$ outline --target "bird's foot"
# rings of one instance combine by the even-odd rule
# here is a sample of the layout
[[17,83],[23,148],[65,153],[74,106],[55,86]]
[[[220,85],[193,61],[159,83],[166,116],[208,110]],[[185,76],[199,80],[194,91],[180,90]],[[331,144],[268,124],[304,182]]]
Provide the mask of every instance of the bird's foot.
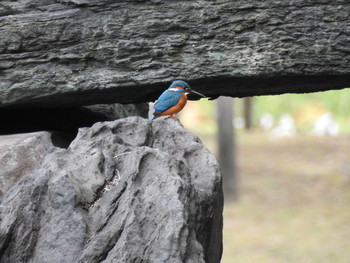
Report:
[[171,115],[167,118],[166,119],[172,118],[170,119],[173,119],[180,121],[179,120],[179,119],[172,115]]

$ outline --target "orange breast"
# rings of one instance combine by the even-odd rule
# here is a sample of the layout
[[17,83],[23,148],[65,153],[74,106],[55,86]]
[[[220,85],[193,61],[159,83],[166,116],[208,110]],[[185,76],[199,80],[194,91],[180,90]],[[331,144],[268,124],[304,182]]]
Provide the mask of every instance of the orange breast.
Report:
[[170,115],[175,114],[182,110],[186,104],[187,102],[187,94],[186,96],[183,92],[182,95],[179,101],[176,105],[157,115],[157,117],[165,115]]

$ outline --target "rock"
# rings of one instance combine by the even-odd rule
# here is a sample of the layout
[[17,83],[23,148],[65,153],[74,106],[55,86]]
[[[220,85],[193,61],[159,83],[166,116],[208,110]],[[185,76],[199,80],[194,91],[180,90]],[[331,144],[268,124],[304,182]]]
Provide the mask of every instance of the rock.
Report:
[[348,87],[350,79],[350,2],[342,0],[321,0],[259,1],[255,0],[221,1],[171,1],[159,0],[155,1],[63,0],[12,1],[6,0],[0,2],[0,103],[1,107],[10,106],[72,107],[104,103],[134,103],[154,101],[159,95],[175,78],[186,80],[194,89],[214,98],[220,95],[233,96],[246,96],[292,92],[309,92]]
[[73,140],[77,133],[79,127],[90,127],[95,123],[101,121],[110,121],[129,116],[139,116],[148,117],[148,104],[144,103],[142,104],[137,104],[123,105],[119,104],[107,105],[96,105],[72,108],[42,108],[38,107],[26,108],[0,108],[0,120],[1,118],[0,134],[22,133],[29,132],[46,130],[51,131],[61,132],[65,133],[69,142]]
[[[138,104],[114,104],[113,106],[115,114],[113,118],[113,120],[121,118],[124,118],[132,116],[138,116],[146,118],[148,118],[149,107],[148,103],[142,103]],[[86,108],[91,108],[91,106],[86,106]]]
[[35,132],[37,133],[20,134],[1,136],[0,137],[0,196],[4,193],[17,182],[37,168],[48,150],[54,147],[51,141],[51,135],[47,132]]
[[197,137],[187,131],[176,120],[159,118],[153,122],[136,116],[111,122],[97,123],[90,128],[80,129],[77,137],[67,149],[54,148],[44,158],[39,167],[7,192],[1,199],[0,208],[0,262],[34,262],[38,263],[51,262],[159,262],[216,263],[220,262],[222,247],[222,213],[223,205],[220,173],[218,165],[212,154],[205,148]]

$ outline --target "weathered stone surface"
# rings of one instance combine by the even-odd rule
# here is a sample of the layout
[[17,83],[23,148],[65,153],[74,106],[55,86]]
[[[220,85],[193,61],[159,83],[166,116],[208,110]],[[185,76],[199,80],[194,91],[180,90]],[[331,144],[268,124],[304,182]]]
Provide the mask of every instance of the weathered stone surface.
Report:
[[52,263],[59,262],[168,262],[219,263],[222,250],[222,201],[221,178],[216,160],[201,143],[198,138],[187,131],[175,120],[158,119],[152,122],[138,117],[132,117],[111,122],[99,123],[90,128],[83,128],[67,150],[56,148],[47,154],[39,167],[16,185],[2,197],[0,205],[0,262],[33,262],[37,263],[48,262]]
[[51,134],[47,132],[36,132],[38,133],[21,134],[17,134],[4,136],[0,136],[0,196],[21,179],[32,172],[36,168],[37,168],[48,150],[54,147],[51,140]]
[[161,90],[165,89],[174,78],[184,79],[200,92],[213,97],[220,95],[243,96],[292,92],[305,92],[348,87],[350,79],[350,2],[345,0],[326,0],[256,1],[252,0],[224,1],[201,0],[197,1],[158,1],[65,0],[7,1],[0,2],[0,105],[39,105],[47,107],[64,106],[68,107],[101,103],[133,103],[150,101],[156,99]]

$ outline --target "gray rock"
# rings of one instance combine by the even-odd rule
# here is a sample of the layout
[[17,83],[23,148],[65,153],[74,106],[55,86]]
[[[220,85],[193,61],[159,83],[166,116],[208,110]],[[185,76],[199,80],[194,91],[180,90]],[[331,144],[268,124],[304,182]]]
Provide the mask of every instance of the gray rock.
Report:
[[77,137],[67,149],[55,148],[47,154],[37,169],[21,181],[3,196],[0,205],[0,262],[31,262],[35,263],[74,262],[163,262],[220,263],[222,248],[222,213],[223,205],[220,174],[218,165],[214,157],[202,144],[197,137],[187,131],[176,120],[159,118],[153,122],[136,116],[111,122],[97,123],[93,127],[80,129]]
[[24,0],[14,1],[4,0],[0,4],[0,106],[28,106],[32,105],[70,107],[102,103],[134,103],[152,101],[176,78],[187,80],[196,90],[214,98],[220,95],[243,96],[292,92],[307,92],[348,87],[350,79],[350,2],[342,0],[323,0],[259,1],[255,0],[221,1],[202,0],[198,1],[174,1],[156,0],[152,1],[42,0],[30,1]]
[[54,147],[51,140],[51,134],[47,132],[35,132],[37,133],[17,134],[4,136],[0,136],[0,196],[13,186],[14,184],[37,168],[48,150]]

